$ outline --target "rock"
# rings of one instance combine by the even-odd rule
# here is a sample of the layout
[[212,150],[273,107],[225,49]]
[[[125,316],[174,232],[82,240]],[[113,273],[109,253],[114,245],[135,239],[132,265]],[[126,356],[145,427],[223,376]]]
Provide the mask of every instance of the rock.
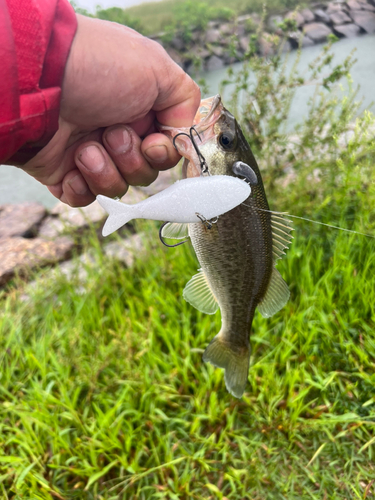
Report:
[[329,17],[324,10],[320,9],[317,9],[313,11],[318,22],[319,21],[324,23],[328,23],[330,22],[330,18]]
[[359,26],[365,31],[368,33],[375,33],[375,13],[370,12],[366,11],[351,11],[351,15],[355,24]]
[[182,67],[183,63],[183,59],[181,55],[173,48],[169,47],[166,47],[166,51],[168,54],[173,60],[175,62],[181,67]]
[[334,30],[339,36],[343,36],[348,38],[352,38],[358,36],[361,30],[360,30],[359,26],[356,25],[352,23],[350,24],[338,25],[334,26]]
[[275,37],[275,36],[265,32],[260,35],[258,42],[259,44],[259,49],[261,56],[265,57],[269,57],[270,56],[275,55],[279,39],[277,36],[277,43]]
[[327,15],[330,15],[331,13],[338,12],[343,10],[343,5],[340,3],[329,3],[326,11]]
[[219,30],[220,29],[208,29],[206,33],[206,38],[205,36],[206,43],[218,43],[222,40],[222,36]]
[[106,256],[117,260],[124,263],[127,267],[131,267],[134,262],[134,258],[136,254],[139,255],[144,249],[142,235],[138,234],[135,234],[121,241],[115,241],[104,245],[103,250]]
[[283,23],[283,17],[279,15],[274,15],[269,17],[266,24],[269,31],[271,32],[275,32],[279,34],[283,33],[279,25]]
[[334,12],[329,15],[331,22],[335,25],[339,25],[347,23],[349,23],[352,21],[350,17],[343,11],[336,11],[338,12]]
[[355,0],[348,0],[346,3],[350,10],[361,10],[361,4]]
[[249,50],[250,38],[249,36],[244,36],[239,39],[239,46],[241,50],[245,53]]
[[315,20],[315,16],[313,12],[310,9],[306,8],[301,10],[301,14],[303,17],[305,22],[308,23],[312,22]]
[[219,26],[219,29],[222,35],[230,35],[234,34],[235,30],[235,25],[232,23],[226,23]]
[[298,49],[300,45],[303,48],[313,46],[314,44],[313,40],[306,35],[300,31],[296,31],[289,34],[289,36],[292,46]]
[[210,47],[211,53],[218,57],[222,57],[224,53],[224,48],[221,46],[211,45]]
[[224,67],[224,62],[221,58],[214,55],[212,55],[208,60],[206,66],[207,71],[212,71],[220,69]]
[[322,23],[310,23],[312,24],[307,24],[304,28],[304,33],[311,39],[316,43],[324,42],[326,41],[328,36],[332,33],[331,29],[324,24]]
[[35,202],[26,202],[19,204],[12,204],[0,205],[0,239],[5,238],[19,236],[30,237],[36,234],[36,229],[47,213],[44,206]]
[[171,40],[170,45],[172,47],[178,51],[182,51],[185,47],[185,43],[184,42],[180,36],[176,36]]
[[60,261],[68,257],[74,245],[73,239],[66,237],[57,238],[53,241],[47,241],[41,238],[26,239],[18,237],[0,239],[0,253],[2,257],[0,261],[0,285],[4,285],[8,281],[17,274],[24,275],[33,268]]
[[220,24],[220,22],[215,20],[216,21],[209,21],[207,25],[208,29],[215,29],[219,28]]
[[64,203],[60,202],[51,210],[51,215],[57,215],[65,222],[72,227],[77,228],[81,228],[86,226],[90,224],[97,223],[103,220],[106,214],[102,208],[96,200],[88,206],[80,208],[73,208],[69,206]]
[[199,59],[204,59],[208,58],[211,54],[210,50],[201,46],[196,45],[194,46],[193,46],[189,52],[193,57],[194,59],[201,58]]
[[362,9],[365,10],[373,12],[375,12],[375,7],[367,3],[365,4],[361,4]]
[[61,235],[68,229],[66,224],[60,219],[56,216],[47,216],[43,221],[40,227],[38,232],[38,236],[45,239],[53,239]]
[[293,11],[294,12],[289,12],[285,17],[286,19],[290,19],[295,20],[298,28],[302,26],[305,22],[304,17],[299,12]]
[[292,49],[292,44],[287,40],[283,40],[280,45],[281,49],[281,53],[287,53],[291,51]]
[[235,25],[235,34],[237,37],[241,37],[245,35],[245,27],[243,23]]

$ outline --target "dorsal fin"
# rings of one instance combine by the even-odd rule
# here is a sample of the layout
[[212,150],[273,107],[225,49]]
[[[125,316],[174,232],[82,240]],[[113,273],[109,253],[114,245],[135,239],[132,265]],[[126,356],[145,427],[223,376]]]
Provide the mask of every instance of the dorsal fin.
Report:
[[183,294],[184,299],[188,302],[194,307],[200,311],[207,314],[213,314],[218,310],[219,306],[215,297],[210,287],[204,272],[200,269],[198,273],[192,277],[185,287]]
[[174,223],[168,222],[170,223],[165,224],[162,229],[161,235],[163,238],[178,239],[182,239],[188,237],[189,237],[188,230],[189,225],[186,223]]
[[293,237],[290,233],[294,229],[290,226],[292,226],[292,221],[291,221],[279,214],[271,213],[271,223],[273,243],[273,259],[274,263],[285,255],[284,249],[288,249]]
[[282,277],[277,269],[273,267],[271,278],[265,295],[261,302],[258,304],[258,308],[263,317],[269,317],[273,315],[279,311],[287,302],[289,300],[290,292],[287,284]]

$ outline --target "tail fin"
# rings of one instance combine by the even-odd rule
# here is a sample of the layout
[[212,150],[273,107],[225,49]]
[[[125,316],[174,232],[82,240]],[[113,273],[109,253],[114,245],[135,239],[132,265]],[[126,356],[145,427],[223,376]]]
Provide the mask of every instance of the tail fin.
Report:
[[103,228],[102,233],[104,237],[114,232],[134,218],[133,205],[127,205],[119,201],[117,201],[102,195],[98,195],[96,199],[102,207],[109,215],[109,216],[105,223]]
[[208,362],[220,368],[224,368],[225,372],[225,381],[226,387],[230,394],[231,394],[237,398],[241,398],[245,390],[248,377],[250,354],[250,347],[240,347],[232,346],[221,338],[219,334],[213,339],[206,349],[203,355],[203,361]]

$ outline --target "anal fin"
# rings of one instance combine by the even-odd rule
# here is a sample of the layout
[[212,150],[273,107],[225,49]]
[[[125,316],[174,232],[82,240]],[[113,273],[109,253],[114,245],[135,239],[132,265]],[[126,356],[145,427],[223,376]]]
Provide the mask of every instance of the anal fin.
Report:
[[194,307],[200,311],[207,314],[213,314],[218,310],[219,306],[215,297],[210,287],[206,277],[203,271],[199,270],[198,274],[194,275],[187,284],[184,289],[183,294],[184,299],[188,302]]

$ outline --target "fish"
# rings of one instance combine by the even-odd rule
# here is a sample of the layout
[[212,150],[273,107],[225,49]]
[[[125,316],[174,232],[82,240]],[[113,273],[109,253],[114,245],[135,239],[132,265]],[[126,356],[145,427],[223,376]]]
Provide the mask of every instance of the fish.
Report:
[[211,341],[203,354],[203,361],[223,369],[226,388],[235,398],[242,398],[248,381],[250,359],[250,336],[256,308],[266,318],[276,314],[288,301],[290,294],[288,286],[276,268],[276,263],[285,253],[291,242],[291,222],[282,214],[270,211],[259,167],[236,119],[223,105],[221,97],[217,96],[202,100],[192,128],[188,129],[159,125],[159,130],[168,136],[184,159],[183,176],[187,178],[206,176],[213,177],[223,175],[240,179],[251,186],[251,192],[246,200],[211,223],[207,221],[190,223],[176,229],[174,224],[166,224],[161,235],[166,238],[182,238],[188,235],[196,254],[200,268],[187,284],[182,295],[192,306],[205,313],[214,314],[220,307],[221,315],[221,330]]
[[117,230],[131,220],[138,218],[165,221],[172,221],[178,223],[191,223],[200,220],[208,220],[224,213],[232,209],[248,198],[251,188],[248,184],[229,176],[222,175],[213,177],[197,177],[178,181],[162,191],[138,203],[131,205],[126,204],[99,194],[96,199],[109,215],[102,230],[103,236],[107,236]]

